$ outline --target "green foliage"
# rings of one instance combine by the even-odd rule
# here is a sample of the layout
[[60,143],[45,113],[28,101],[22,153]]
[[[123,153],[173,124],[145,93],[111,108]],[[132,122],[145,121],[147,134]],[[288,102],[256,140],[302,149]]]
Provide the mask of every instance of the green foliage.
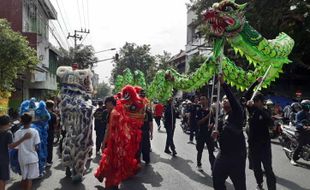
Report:
[[171,59],[172,58],[171,53],[167,52],[168,51],[163,51],[163,54],[159,54],[155,56],[156,60],[156,64],[157,64],[156,66],[158,70],[167,70],[169,68],[174,68],[175,70],[175,66],[172,64]]
[[13,91],[13,82],[17,77],[18,73],[22,73],[26,70],[34,69],[38,61],[36,51],[29,46],[29,41],[19,33],[15,32],[11,29],[10,25],[5,19],[0,19],[0,82],[0,92],[9,91]]
[[156,66],[155,57],[151,55],[150,51],[151,49],[150,45],[143,45],[139,46],[134,43],[129,43],[127,42],[120,50],[119,55],[119,59],[120,60],[116,61],[116,65],[112,71],[112,75],[111,82],[114,83],[118,75],[123,75],[123,71],[128,68],[132,71],[138,70],[142,71],[146,79],[146,82],[149,83],[151,82],[155,74],[156,70]]
[[97,89],[96,88],[97,93],[95,94],[95,98],[99,98],[102,99],[107,96],[111,95],[111,88],[107,83],[103,82],[101,83],[99,83]]
[[68,51],[64,49],[61,49],[62,53],[63,51],[64,56],[65,57],[61,58],[60,63],[62,65],[66,65],[70,66],[74,63],[78,63],[79,64],[79,68],[82,69],[88,68],[93,66],[96,61],[97,63],[97,57],[95,57],[95,54],[93,46],[89,45],[85,46],[81,44],[75,48],[71,47]]
[[189,67],[189,72],[191,73],[197,70],[204,62],[207,58],[205,56],[201,55],[195,55],[190,59],[189,63],[190,69]]

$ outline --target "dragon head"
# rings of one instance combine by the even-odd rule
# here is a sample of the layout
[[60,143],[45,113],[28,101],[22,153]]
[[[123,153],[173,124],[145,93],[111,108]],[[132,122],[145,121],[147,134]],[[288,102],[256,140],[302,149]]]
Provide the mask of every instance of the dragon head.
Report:
[[242,4],[240,5],[235,3],[234,0],[224,0],[219,3],[214,3],[212,7],[204,13],[204,19],[208,27],[211,34],[216,36],[219,37],[225,36],[226,37],[231,37],[240,32],[242,29],[245,22],[244,11],[245,6],[246,8],[246,4]]
[[144,119],[144,111],[145,105],[143,100],[139,95],[137,91],[137,88],[134,87],[129,85],[126,85],[122,90],[122,94],[121,103],[123,104],[126,111],[129,115],[129,117],[139,119]]

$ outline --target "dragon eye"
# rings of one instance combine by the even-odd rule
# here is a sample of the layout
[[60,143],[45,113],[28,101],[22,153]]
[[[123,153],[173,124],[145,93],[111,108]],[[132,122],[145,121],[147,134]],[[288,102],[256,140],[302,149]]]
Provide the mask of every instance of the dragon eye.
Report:
[[228,12],[234,11],[236,9],[233,7],[228,5],[228,6],[223,7],[223,11]]

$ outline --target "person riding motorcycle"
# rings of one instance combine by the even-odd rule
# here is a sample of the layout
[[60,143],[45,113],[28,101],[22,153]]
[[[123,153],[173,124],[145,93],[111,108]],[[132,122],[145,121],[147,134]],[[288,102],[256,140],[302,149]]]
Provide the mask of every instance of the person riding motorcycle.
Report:
[[307,144],[310,143],[310,115],[309,110],[310,104],[310,100],[304,100],[301,102],[302,110],[303,111],[298,112],[296,116],[296,130],[297,130],[296,134],[298,141],[298,145],[294,153],[290,164],[297,165],[296,161],[298,160],[300,156],[300,152],[302,151],[302,147]]
[[297,102],[295,102],[291,104],[291,111],[289,115],[289,118],[290,122],[294,123],[296,118],[297,113],[302,110],[301,104]]

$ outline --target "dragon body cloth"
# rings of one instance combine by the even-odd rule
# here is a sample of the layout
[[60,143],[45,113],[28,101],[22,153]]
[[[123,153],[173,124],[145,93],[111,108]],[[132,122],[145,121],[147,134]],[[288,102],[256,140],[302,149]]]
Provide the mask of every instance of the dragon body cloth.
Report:
[[[271,67],[267,76],[262,85],[263,88],[267,88],[270,84],[277,79],[282,71],[283,65],[290,63],[288,56],[292,50],[294,45],[294,40],[286,34],[282,33],[272,40],[267,40],[247,22],[244,15],[246,4],[239,5],[232,0],[224,0],[219,3],[215,3],[212,7],[204,13],[204,21],[203,31],[210,36],[215,36],[213,48],[213,52],[195,72],[189,75],[181,74],[171,68],[166,71],[161,70],[157,72],[152,83],[147,86],[147,94],[150,99],[157,99],[161,101],[165,101],[172,96],[173,89],[176,89],[189,92],[200,88],[207,84],[214,75],[219,72],[221,67],[227,83],[235,87],[239,90],[243,91],[259,77],[264,75],[268,68]],[[246,71],[239,67],[231,60],[225,56],[223,51],[225,43],[229,44],[235,51],[235,53],[239,54],[247,59],[249,63],[253,65],[254,70]],[[125,75],[117,77],[115,86],[117,90],[121,89],[128,81],[135,84],[135,81],[143,81],[143,79],[138,79],[140,76],[136,74],[130,76],[130,71],[125,71]]]
[[61,81],[61,93],[60,91],[61,101],[59,105],[60,111],[60,120],[62,128],[66,131],[66,134],[63,143],[62,162],[66,169],[66,175],[72,175],[73,181],[81,181],[85,170],[85,165],[91,151],[93,143],[92,138],[92,133],[93,117],[94,107],[93,107],[90,99],[92,90],[92,73],[89,69],[85,70],[75,70],[70,67],[66,67],[62,66],[57,69],[57,74]]
[[137,154],[139,150],[142,137],[142,133],[141,129],[144,120],[146,101],[140,97],[135,87],[127,85],[122,90],[118,97],[117,104],[110,114],[108,125],[108,133],[105,141],[106,145],[103,152],[99,167],[94,175],[99,181],[103,181],[105,178],[105,187],[108,188],[118,186],[123,181],[136,174],[139,169],[139,159]]

